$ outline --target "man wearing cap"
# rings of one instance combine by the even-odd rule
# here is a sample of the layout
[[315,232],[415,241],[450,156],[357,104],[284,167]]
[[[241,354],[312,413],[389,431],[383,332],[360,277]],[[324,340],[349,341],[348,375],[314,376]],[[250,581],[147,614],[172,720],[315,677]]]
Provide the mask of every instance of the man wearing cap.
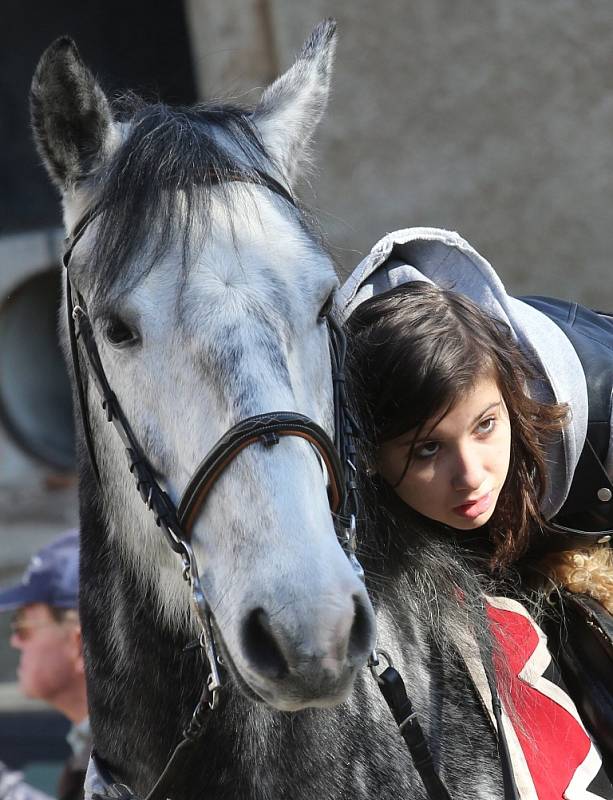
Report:
[[[20,689],[27,697],[42,700],[67,717],[72,724],[68,739],[72,752],[59,779],[58,792],[59,800],[77,800],[82,797],[84,777],[90,750],[90,739],[82,645],[78,613],[78,531],[69,531],[40,550],[32,559],[19,585],[0,591],[0,611],[14,612],[10,645],[21,653],[17,674]],[[0,800],[40,800],[41,793],[21,780],[19,773],[11,773],[0,761]]]

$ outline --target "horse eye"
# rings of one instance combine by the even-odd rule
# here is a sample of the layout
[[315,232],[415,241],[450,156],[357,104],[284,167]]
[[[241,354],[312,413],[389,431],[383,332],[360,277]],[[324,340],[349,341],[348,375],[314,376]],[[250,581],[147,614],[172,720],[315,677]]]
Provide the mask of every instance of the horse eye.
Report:
[[333,308],[335,299],[335,290],[329,294],[329,295],[319,311],[318,320],[323,322],[327,318],[331,312]]
[[105,327],[105,335],[109,343],[114,346],[133,344],[137,342],[139,338],[137,332],[118,317],[111,317],[108,321]]

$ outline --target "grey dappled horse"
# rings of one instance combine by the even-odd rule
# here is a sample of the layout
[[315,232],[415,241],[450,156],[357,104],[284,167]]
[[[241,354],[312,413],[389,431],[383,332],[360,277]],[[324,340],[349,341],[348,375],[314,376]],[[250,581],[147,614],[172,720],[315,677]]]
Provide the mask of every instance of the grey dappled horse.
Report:
[[[304,414],[333,434],[333,395],[326,315],[338,284],[333,265],[305,212],[287,197],[326,104],[336,28],[330,20],[316,27],[293,66],[267,89],[252,112],[215,104],[177,109],[125,100],[117,114],[69,39],[59,39],[43,55],[33,81],[31,99],[36,142],[51,178],[61,191],[67,232],[94,207],[96,212],[73,245],[69,270],[78,301],[87,311],[102,367],[156,478],[175,504],[204,454],[225,431],[244,417],[281,410]],[[173,792],[173,799],[423,798],[424,790],[374,681],[364,667],[376,639],[373,607],[336,536],[327,498],[325,472],[308,442],[287,436],[273,447],[256,444],[245,449],[220,473],[192,530],[192,541],[224,666],[220,705],[208,715],[199,747]],[[143,797],[162,770],[197,702],[207,674],[198,648],[186,648],[199,631],[180,563],[141,501],[126,466],[124,443],[107,421],[90,374],[83,373],[84,400],[99,482],[85,448],[82,426],[78,448],[82,550],[81,606],[93,734],[96,752],[117,778]],[[501,792],[495,741],[463,670],[445,642],[471,618],[471,585],[460,563],[441,572],[444,544],[415,539],[419,547],[402,546],[376,528],[364,535],[361,552],[376,612],[379,641],[392,653],[406,679],[432,747],[435,761],[454,798],[498,798]],[[66,320],[61,333],[69,351]],[[458,611],[458,584],[465,600]]]

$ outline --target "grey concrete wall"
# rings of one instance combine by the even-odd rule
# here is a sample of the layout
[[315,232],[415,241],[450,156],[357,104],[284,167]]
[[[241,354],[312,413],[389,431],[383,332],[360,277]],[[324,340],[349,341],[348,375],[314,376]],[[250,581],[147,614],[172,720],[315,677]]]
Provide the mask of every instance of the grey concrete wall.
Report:
[[456,229],[494,263],[509,289],[517,293],[534,292],[576,298],[601,308],[613,308],[610,261],[613,235],[613,4],[605,0],[334,0],[249,0],[187,0],[191,16],[203,33],[194,40],[202,94],[223,92],[238,97],[247,89],[264,84],[275,66],[286,67],[313,25],[321,18],[335,15],[339,24],[339,45],[331,106],[319,136],[319,169],[312,182],[316,194],[309,196],[345,271],[386,231],[413,225],[431,225]]

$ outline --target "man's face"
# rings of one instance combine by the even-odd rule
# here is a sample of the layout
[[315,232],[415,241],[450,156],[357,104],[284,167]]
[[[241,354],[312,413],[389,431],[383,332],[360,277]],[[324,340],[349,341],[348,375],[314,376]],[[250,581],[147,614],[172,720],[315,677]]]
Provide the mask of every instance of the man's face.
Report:
[[11,645],[21,653],[17,674],[20,689],[26,696],[42,700],[53,706],[74,684],[80,661],[80,636],[76,613],[59,622],[53,616],[49,607],[41,602],[21,607],[15,615],[13,630],[10,641]]

